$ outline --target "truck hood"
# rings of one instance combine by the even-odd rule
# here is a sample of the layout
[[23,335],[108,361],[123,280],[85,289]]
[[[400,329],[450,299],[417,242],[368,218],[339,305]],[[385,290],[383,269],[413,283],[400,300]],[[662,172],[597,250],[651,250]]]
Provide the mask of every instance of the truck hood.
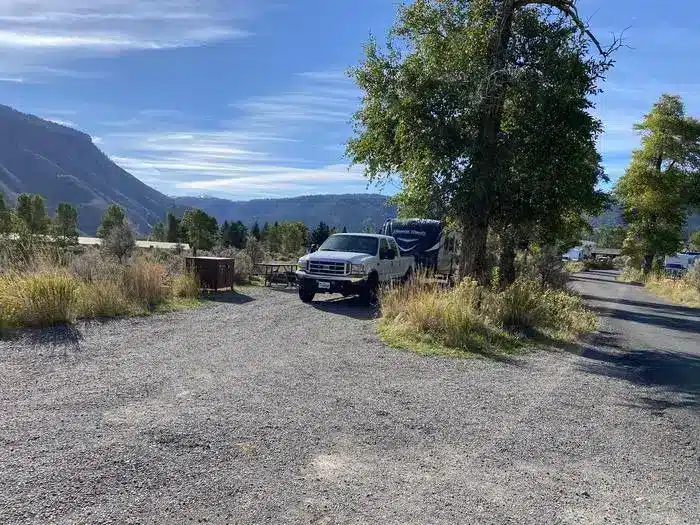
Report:
[[328,261],[347,262],[355,264],[360,264],[369,259],[372,259],[373,256],[363,253],[345,252],[323,251],[318,251],[303,257],[302,260],[319,261]]

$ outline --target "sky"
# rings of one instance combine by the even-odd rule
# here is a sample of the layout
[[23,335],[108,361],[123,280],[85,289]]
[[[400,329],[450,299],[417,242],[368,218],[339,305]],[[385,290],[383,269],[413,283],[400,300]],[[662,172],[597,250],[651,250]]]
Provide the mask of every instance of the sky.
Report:
[[[393,0],[0,0],[0,103],[73,127],[92,135],[94,143],[129,172],[167,195],[210,195],[240,200],[322,193],[395,192],[397,186],[368,187],[360,166],[350,167],[343,146],[352,133],[349,119],[358,106],[361,94],[344,74],[348,67],[360,63],[362,47],[371,33],[382,39],[395,19],[397,2]],[[596,112],[606,128],[599,144],[607,173],[613,182],[622,174],[639,139],[631,128],[664,92],[681,94],[689,113],[700,117],[700,8],[697,0],[578,0],[579,10],[603,44],[624,31],[625,47],[616,54],[616,65],[603,85],[604,92],[596,98]]]

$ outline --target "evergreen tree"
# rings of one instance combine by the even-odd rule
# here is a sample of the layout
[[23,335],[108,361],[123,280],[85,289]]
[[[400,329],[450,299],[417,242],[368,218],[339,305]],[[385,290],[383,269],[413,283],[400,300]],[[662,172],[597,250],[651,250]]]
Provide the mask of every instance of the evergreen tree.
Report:
[[126,216],[124,211],[116,202],[109,205],[102,218],[101,223],[97,231],[97,236],[104,239],[108,236],[112,228],[123,225],[126,221]]
[[180,221],[172,212],[168,212],[166,219],[166,238],[167,242],[176,243],[181,241],[182,237],[180,229]]
[[49,222],[47,214],[45,201],[43,197],[39,195],[25,193],[18,196],[15,214],[21,225],[21,227],[31,234],[43,234],[47,233]]
[[66,245],[77,245],[79,236],[78,225],[78,213],[76,207],[71,204],[63,202],[57,206],[56,215],[52,225],[52,234],[59,243]]

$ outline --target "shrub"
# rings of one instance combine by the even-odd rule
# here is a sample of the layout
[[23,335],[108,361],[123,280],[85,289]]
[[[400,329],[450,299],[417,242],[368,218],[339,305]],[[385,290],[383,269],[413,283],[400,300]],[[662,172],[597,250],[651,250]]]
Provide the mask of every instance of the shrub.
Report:
[[102,242],[102,247],[105,252],[115,257],[122,262],[131,255],[135,248],[136,234],[132,226],[125,221],[112,226],[106,234]]
[[123,268],[122,277],[122,284],[126,297],[140,306],[147,309],[152,309],[166,299],[166,289],[164,286],[165,275],[164,266],[151,263],[141,260],[136,260],[135,262]]
[[181,298],[195,298],[199,297],[200,289],[200,282],[196,275],[188,272],[188,273],[177,275],[172,278],[171,285],[171,292],[174,297]]
[[452,289],[444,288],[426,281],[423,276],[418,276],[409,283],[381,291],[382,320],[379,326],[384,334],[400,335],[412,341],[427,341],[451,348],[483,352],[495,341],[502,343],[512,340],[504,330],[525,329],[544,330],[556,337],[567,339],[595,329],[597,316],[586,309],[579,297],[564,289],[557,289],[544,285],[540,278],[519,277],[513,284],[500,291],[479,285],[472,280],[465,280]]
[[614,265],[612,260],[606,259],[601,260],[593,259],[587,259],[584,263],[587,270],[611,270],[615,269],[615,265]]
[[104,257],[104,254],[98,249],[95,248],[87,250],[83,253],[74,257],[70,264],[70,272],[85,283],[92,283],[104,281],[112,281],[120,277],[122,270],[122,266],[113,260]]
[[80,286],[78,294],[78,316],[84,318],[114,317],[125,316],[135,312],[134,306],[126,296],[120,282],[103,280],[95,283],[85,283]]
[[71,322],[75,314],[78,284],[74,278],[69,275],[60,273],[33,273],[22,275],[6,275],[0,279],[0,305],[2,309],[3,323],[9,326],[23,326],[42,327]]
[[633,282],[640,283],[644,282],[645,278],[643,271],[639,268],[628,266],[626,266],[618,278],[619,281],[626,282]]
[[560,256],[554,248],[549,247],[545,248],[539,248],[529,251],[519,252],[516,257],[516,270],[518,277],[529,279],[536,279],[541,281],[545,285],[558,288],[564,288],[569,280],[569,275],[565,270]]
[[577,273],[582,272],[586,270],[586,266],[583,262],[579,261],[570,261],[565,264],[564,269],[569,273]]

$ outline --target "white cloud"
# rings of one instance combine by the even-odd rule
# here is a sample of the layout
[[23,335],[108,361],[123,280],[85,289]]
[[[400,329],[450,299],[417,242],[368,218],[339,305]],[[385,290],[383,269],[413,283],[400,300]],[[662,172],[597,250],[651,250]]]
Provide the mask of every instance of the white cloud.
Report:
[[191,47],[249,36],[248,32],[242,27],[250,12],[248,7],[249,0],[7,0],[0,2],[0,64],[4,73],[22,74],[30,72],[37,76],[58,75],[68,77],[80,77],[83,73],[55,66],[74,58],[127,52]]
[[[123,167],[146,182],[168,193],[191,193],[195,190],[245,198],[266,196],[366,190],[366,181],[359,166],[349,170],[343,159],[343,148],[339,145],[350,132],[347,122],[357,107],[360,93],[344,75],[321,73],[297,74],[294,84],[285,90],[232,103],[216,124],[221,129],[209,129],[196,126],[182,112],[166,109],[147,109],[125,117],[120,121],[107,123],[112,132],[99,131],[103,139],[102,147]],[[199,114],[197,121],[212,122]]]

